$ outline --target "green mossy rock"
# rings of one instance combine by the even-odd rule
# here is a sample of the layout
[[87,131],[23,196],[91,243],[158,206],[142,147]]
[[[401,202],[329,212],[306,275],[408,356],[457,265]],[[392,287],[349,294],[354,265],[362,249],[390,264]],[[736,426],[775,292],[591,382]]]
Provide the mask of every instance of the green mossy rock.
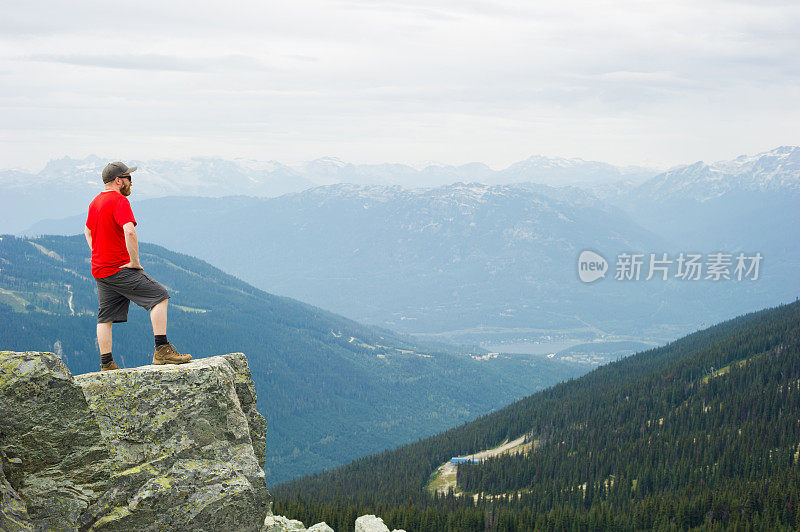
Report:
[[235,372],[235,388],[241,407],[247,418],[250,430],[252,445],[260,466],[263,470],[265,462],[267,424],[265,418],[257,411],[257,395],[245,354],[240,353],[223,355]]
[[5,454],[0,451],[0,530],[7,532],[33,532],[34,528],[33,524],[29,517],[25,503],[17,492],[8,481],[5,476],[3,463],[7,461]]
[[5,473],[9,483],[20,494],[27,507],[27,513],[38,530],[75,530],[80,517],[90,504],[102,495],[109,477],[109,455],[97,421],[90,411],[83,393],[64,363],[53,353],[0,351],[0,449],[13,467]]
[[2,460],[0,475],[0,530],[125,530],[260,531],[272,504],[262,468],[264,462],[266,422],[256,409],[256,395],[245,355],[237,353],[200,359],[181,365],[150,366],[72,376],[61,360],[53,353],[0,351],[0,445]]
[[[260,530],[271,501],[254,447],[265,449],[265,420],[254,415],[256,397],[245,355],[239,353],[194,360],[188,364],[152,366],[80,375],[75,378],[97,418],[112,459],[112,472],[107,491],[84,515],[81,526],[96,530]],[[249,420],[256,420],[256,427],[251,427]]]

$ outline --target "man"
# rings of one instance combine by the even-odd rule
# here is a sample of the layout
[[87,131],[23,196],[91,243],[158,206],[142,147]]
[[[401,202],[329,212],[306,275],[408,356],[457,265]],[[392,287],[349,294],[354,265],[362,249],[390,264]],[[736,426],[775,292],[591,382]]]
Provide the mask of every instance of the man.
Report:
[[105,167],[101,175],[106,189],[96,196],[89,207],[85,230],[86,239],[92,253],[92,274],[97,283],[99,307],[97,319],[97,337],[101,358],[101,371],[121,369],[113,360],[112,347],[112,323],[126,322],[130,300],[149,311],[155,340],[153,364],[179,364],[191,361],[191,355],[178,353],[174,346],[167,341],[167,307],[169,295],[165,288],[145,273],[139,261],[138,239],[135,227],[137,223],[134,217],[127,197],[131,194],[132,178],[131,174],[137,167],[129,167],[121,162],[112,162]]

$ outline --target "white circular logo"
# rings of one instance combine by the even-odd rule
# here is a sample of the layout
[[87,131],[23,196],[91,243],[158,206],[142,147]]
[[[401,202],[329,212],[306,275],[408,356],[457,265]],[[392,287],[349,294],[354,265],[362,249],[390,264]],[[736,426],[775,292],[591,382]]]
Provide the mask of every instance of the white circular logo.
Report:
[[604,277],[608,269],[608,264],[605,258],[594,252],[589,250],[585,250],[580,253],[578,260],[578,274],[581,281],[585,283],[590,283]]

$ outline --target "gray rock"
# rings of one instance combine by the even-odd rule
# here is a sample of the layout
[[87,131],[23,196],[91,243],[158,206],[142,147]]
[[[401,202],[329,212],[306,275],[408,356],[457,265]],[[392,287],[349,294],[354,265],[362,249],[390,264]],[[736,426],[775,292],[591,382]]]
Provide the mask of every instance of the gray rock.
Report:
[[3,462],[7,460],[5,454],[0,451],[0,530],[8,532],[32,532],[34,528],[33,524],[28,515],[25,503],[17,492],[7,480],[4,474]]
[[243,353],[231,353],[224,356],[235,372],[235,386],[242,410],[247,418],[254,452],[258,460],[259,466],[263,469],[265,462],[267,423],[264,417],[258,412],[256,401],[257,397],[255,387],[246,357]]
[[53,353],[0,351],[0,510],[0,530],[70,531],[83,530],[193,530],[260,531],[272,503],[261,467],[264,458],[266,422],[256,409],[256,396],[246,358],[240,353],[201,359],[182,365],[149,366],[73,377],[61,360]]
[[102,437],[97,421],[88,408],[84,395],[64,363],[54,353],[0,351],[0,439],[0,449],[6,456],[6,464],[11,466],[6,472],[5,477],[11,487],[21,495],[27,506],[27,513],[37,530],[70,531],[75,530],[80,516],[92,502],[100,497],[108,481],[109,454]]
[[[355,526],[355,532],[389,532],[389,530],[381,518],[374,515],[364,515],[356,519]],[[391,532],[404,532],[406,531],[396,529]]]
[[269,513],[265,518],[261,532],[304,532],[307,530],[302,522],[297,520],[290,520],[289,518],[282,516],[276,516]]
[[308,528],[308,532],[334,532],[334,530],[328,525],[324,522],[322,522],[314,525]]
[[389,532],[389,528],[384,523],[382,519],[373,515],[365,515],[357,518],[355,524],[355,532]]
[[[253,449],[253,437],[263,449],[264,425],[262,416],[253,428],[247,421],[254,419],[255,395],[246,359],[241,353],[194,360],[188,364],[151,366],[81,375],[75,377],[97,419],[111,456],[112,472],[106,492],[82,515],[81,526],[97,530],[197,530],[256,531],[261,529],[271,502],[263,473]],[[249,413],[243,410],[241,396]]]
[[297,520],[292,520],[283,516],[275,516],[270,512],[265,519],[261,532],[334,532],[333,529],[324,522],[318,523],[306,529],[303,523]]

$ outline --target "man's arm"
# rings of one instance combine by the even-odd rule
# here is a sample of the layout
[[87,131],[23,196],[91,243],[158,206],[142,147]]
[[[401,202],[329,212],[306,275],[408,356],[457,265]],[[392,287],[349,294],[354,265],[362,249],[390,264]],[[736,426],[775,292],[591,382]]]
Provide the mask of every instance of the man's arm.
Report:
[[87,243],[90,249],[91,251],[92,249],[92,233],[90,229],[86,226],[84,226],[84,231]]
[[139,262],[139,258],[138,239],[134,223],[132,221],[124,224],[123,229],[125,237],[125,241],[130,260],[130,262],[122,267],[125,267],[143,269]]

